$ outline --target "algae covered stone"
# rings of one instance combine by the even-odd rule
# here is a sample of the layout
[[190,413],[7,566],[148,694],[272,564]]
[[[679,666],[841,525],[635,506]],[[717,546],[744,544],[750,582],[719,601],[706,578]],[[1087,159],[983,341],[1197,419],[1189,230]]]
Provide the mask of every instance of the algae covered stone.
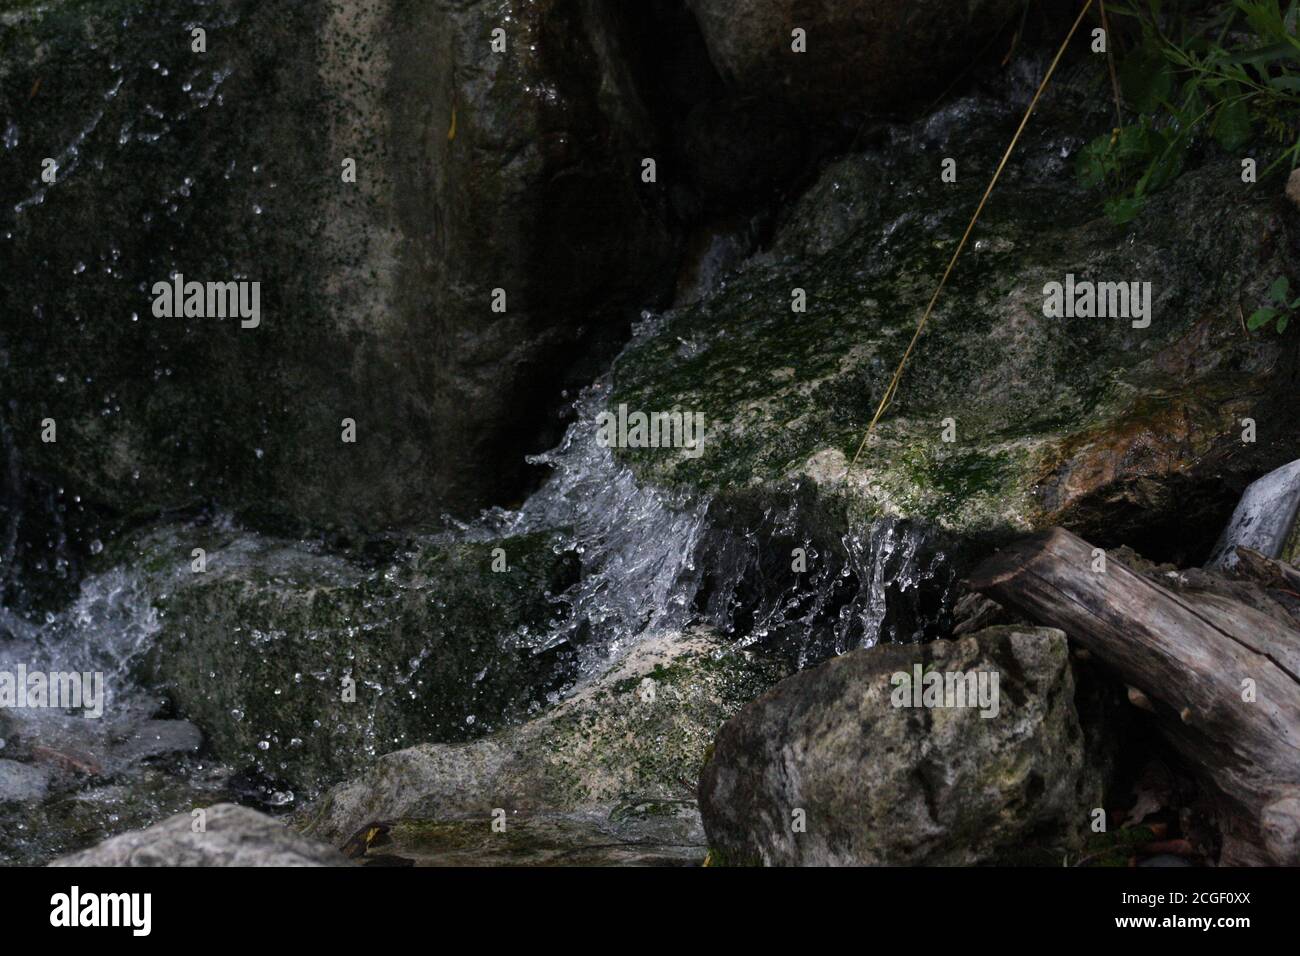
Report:
[[[577,567],[548,534],[480,543],[428,544],[373,566],[290,543],[240,533],[167,531],[147,536],[141,547],[157,567],[149,586],[159,611],[159,628],[139,669],[142,682],[165,693],[175,708],[202,728],[216,756],[237,768],[250,767],[288,792],[308,793],[358,770],[376,755],[426,740],[461,740],[481,735],[509,719],[524,717],[575,678],[576,652],[568,644],[546,647],[542,640],[563,608],[555,597],[572,583]],[[206,544],[206,570],[194,573],[189,556],[196,541]],[[493,571],[494,549],[509,554],[508,570]]]
[[459,744],[426,744],[385,755],[358,778],[334,788],[303,816],[306,831],[338,845],[370,820],[423,819],[458,819],[473,813],[486,822],[495,808],[516,812],[566,812],[629,800],[656,803],[693,800],[699,771],[718,728],[745,704],[787,672],[779,663],[737,647],[709,631],[645,635],[621,660],[543,716],[479,741]]
[[[831,164],[787,213],[770,247],[729,276],[715,295],[663,316],[616,363],[610,407],[703,414],[708,426],[702,454],[671,449],[625,449],[619,453],[647,483],[727,497],[763,494],[799,478],[848,501],[852,523],[885,514],[924,521],[964,534],[1000,535],[1062,521],[1094,532],[1102,542],[1157,526],[1173,536],[1207,536],[1194,517],[1220,514],[1253,470],[1298,456],[1283,426],[1296,412],[1287,347],[1275,337],[1244,335],[1237,308],[1284,271],[1291,219],[1265,191],[1243,191],[1234,161],[1211,161],[1153,198],[1135,223],[1119,228],[1101,217],[1097,197],[1077,185],[1069,157],[1084,142],[1076,124],[1094,113],[1069,86],[1045,101],[987,207],[903,375],[898,391],[852,471],[848,466],[1018,119],[1016,112],[978,96],[959,101],[919,124],[879,132],[884,144]],[[1151,283],[1150,326],[1135,318],[1047,318],[1044,288],[1071,275],[1096,281]],[[1270,435],[1251,445],[1241,442],[1240,420],[1247,416],[1269,423]],[[957,183],[941,182],[939,159],[961,156]]]

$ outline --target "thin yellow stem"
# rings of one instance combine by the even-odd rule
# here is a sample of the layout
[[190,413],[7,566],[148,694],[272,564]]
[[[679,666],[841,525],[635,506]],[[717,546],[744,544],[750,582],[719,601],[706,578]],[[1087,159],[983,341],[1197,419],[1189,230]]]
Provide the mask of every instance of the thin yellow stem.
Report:
[[1105,32],[1107,61],[1116,111],[1117,123],[1117,128],[1123,128],[1122,105],[1122,98],[1115,63],[1113,48],[1113,38],[1111,34],[1104,0],[1098,0],[1102,27]]
[[845,475],[856,465],[875,427],[893,399],[903,372],[944,288],[980,217],[1003,171],[1015,149],[1038,103],[1078,28],[1091,8],[1093,0],[1086,0],[1084,6],[1049,67],[1026,112],[1011,142],[1003,156],[968,226],[943,275],[887,388]]

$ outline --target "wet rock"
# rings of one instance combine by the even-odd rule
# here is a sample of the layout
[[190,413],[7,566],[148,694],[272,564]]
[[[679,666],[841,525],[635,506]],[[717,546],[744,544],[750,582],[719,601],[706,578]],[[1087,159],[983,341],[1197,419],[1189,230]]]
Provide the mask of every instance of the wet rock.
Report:
[[[230,0],[197,8],[151,0],[117,0],[95,5],[59,0],[0,13],[0,149],[12,174],[0,186],[0,294],[10,303],[1,335],[3,469],[22,468],[30,531],[42,534],[58,513],[96,506],[110,519],[135,518],[215,500],[259,521],[370,530],[432,522],[442,513],[515,498],[526,484],[524,454],[554,444],[559,391],[590,373],[573,369],[616,342],[670,271],[675,242],[655,190],[640,183],[644,117],[623,69],[613,13],[596,4],[453,2]],[[156,317],[152,289],[177,272],[188,280],[260,282],[260,325],[246,329],[233,317]],[[206,27],[206,53],[190,49],[195,24]],[[490,50],[494,24],[505,30],[506,53]],[[44,420],[57,422],[57,444],[41,441]],[[344,419],[355,421],[356,443],[341,441]],[[40,178],[46,157],[56,161],[55,183]],[[493,312],[493,289],[505,290],[506,312]],[[356,160],[355,182],[345,180],[345,160]]]
[[56,859],[50,866],[174,867],[215,866],[346,866],[348,861],[335,849],[293,832],[274,819],[254,810],[230,804],[219,804],[205,810],[204,832],[194,832],[196,820],[191,813],[182,813],[146,829],[116,836],[90,849]]
[[339,846],[368,821],[406,819],[440,820],[471,815],[488,822],[492,811],[564,813],[628,799],[657,802],[693,800],[700,767],[717,727],[784,673],[778,664],[736,649],[708,632],[643,637],[626,658],[542,717],[480,741],[456,745],[427,744],[387,754],[359,778],[332,789],[305,817],[305,831]]
[[43,799],[49,787],[49,771],[39,766],[0,758],[0,803],[9,802],[31,802]]
[[434,821],[409,819],[364,828],[344,850],[361,866],[685,866],[702,864],[706,853],[703,828],[693,802],[649,802],[593,807],[567,812],[512,812],[495,823],[489,815]]
[[[999,184],[908,365],[897,394],[852,471],[848,469],[913,331],[1019,117],[1010,104],[968,97],[915,125],[889,127],[880,134],[884,145],[838,161],[790,208],[769,249],[751,258],[715,293],[669,313],[618,359],[608,408],[697,412],[707,423],[702,453],[684,448],[626,448],[618,452],[643,482],[692,494],[769,501],[798,481],[844,502],[851,528],[888,514],[938,526],[967,538],[1001,539],[1017,531],[1063,523],[1105,544],[1156,539],[1167,556],[1207,553],[1239,489],[1263,471],[1300,456],[1300,439],[1284,424],[1295,420],[1294,356],[1285,336],[1244,334],[1237,311],[1288,269],[1293,222],[1272,197],[1226,191],[1232,163],[1213,163],[1182,175],[1177,188],[1155,195],[1136,221],[1123,229],[1100,217],[1100,202],[1074,179],[1071,157],[1084,141],[1079,122],[1093,123],[1086,100],[1067,84],[1046,98],[1010,170]],[[1151,324],[1140,317],[1048,318],[1044,288],[1071,275],[1084,282],[1151,282]],[[939,159],[962,156],[957,183],[941,183]],[[1250,416],[1260,424],[1257,442],[1242,443],[1240,421]]]
[[[465,740],[530,713],[574,678],[575,651],[566,644],[546,648],[535,643],[563,608],[555,597],[574,580],[573,556],[555,551],[555,535],[543,534],[477,543],[419,545],[406,555],[370,566],[288,542],[231,532],[166,529],[142,539],[140,567],[163,566],[151,584],[160,613],[159,628],[138,671],[143,683],[167,693],[179,714],[199,725],[217,758],[277,782],[275,792],[302,795],[357,771],[376,755],[426,740]],[[207,547],[207,571],[192,574],[188,556],[195,543]],[[503,549],[508,570],[493,571],[497,548]]]
[[[884,113],[937,94],[969,63],[977,50],[1022,10],[1017,0],[981,0],[956,6],[937,0],[822,0],[807,4],[789,0],[687,0],[700,23],[713,63],[731,86],[818,114],[865,107]],[[794,29],[806,31],[806,53],[794,52]]]
[[0,805],[0,865],[45,865],[58,856],[81,850],[129,830],[143,829],[178,812],[188,816],[195,807],[205,807],[229,799],[221,780],[229,772],[216,765],[193,766],[184,774],[145,762],[123,770],[107,780],[90,776],[70,780],[51,768],[51,788],[40,802]]
[[191,752],[200,748],[204,738],[198,727],[188,721],[178,720],[150,720],[131,728],[128,734],[118,742],[113,752],[115,758],[132,762],[170,754]]
[[[1065,637],[1059,630],[1002,626],[956,641],[913,646],[880,646],[848,654],[785,680],[724,725],[700,780],[700,806],[710,845],[726,862],[774,865],[880,865],[967,864],[1006,861],[1038,845],[1071,845],[1087,825],[1086,810],[1100,798],[1099,787],[1087,772]],[[938,673],[982,671],[999,675],[996,716],[984,717],[980,708],[895,707],[892,698],[899,690],[894,674],[912,675],[917,667]]]

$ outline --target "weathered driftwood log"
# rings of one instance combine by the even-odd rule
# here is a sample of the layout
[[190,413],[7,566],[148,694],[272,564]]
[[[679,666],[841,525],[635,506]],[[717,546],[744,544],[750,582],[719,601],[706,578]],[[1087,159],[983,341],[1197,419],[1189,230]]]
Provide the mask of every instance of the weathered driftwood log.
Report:
[[1293,592],[1300,592],[1300,570],[1289,564],[1273,560],[1250,548],[1239,545],[1236,549],[1237,561],[1236,569],[1240,573],[1255,579],[1270,587],[1287,589]]
[[970,580],[971,587],[1065,632],[1154,702],[1162,732],[1218,801],[1223,844],[1221,864],[1300,864],[1300,634],[1274,619],[1220,595],[1174,594],[1109,558],[1100,571],[1093,546],[1063,529],[1053,529],[1003,550],[978,567]]

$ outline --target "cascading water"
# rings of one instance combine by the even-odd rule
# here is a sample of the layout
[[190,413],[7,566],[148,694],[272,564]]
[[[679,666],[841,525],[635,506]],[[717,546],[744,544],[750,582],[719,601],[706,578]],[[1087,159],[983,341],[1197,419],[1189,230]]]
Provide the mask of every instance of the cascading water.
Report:
[[[80,710],[28,704],[0,711],[0,853],[0,863],[37,863],[78,843],[94,840],[194,806],[210,804],[224,792],[221,784],[230,771],[199,758],[170,756],[193,748],[200,738],[198,730],[184,721],[155,719],[163,702],[159,693],[138,684],[132,672],[141,655],[148,651],[159,627],[157,612],[139,574],[120,568],[86,579],[76,600],[65,610],[35,623],[0,607],[0,683],[9,678],[9,693],[27,694],[32,673],[54,682],[74,674],[83,679]],[[26,800],[13,800],[15,788],[26,789]],[[165,766],[152,761],[166,755]]]
[[[422,541],[423,545],[487,542],[546,532],[556,553],[575,553],[582,568],[577,582],[556,597],[564,609],[552,627],[521,629],[503,640],[538,656],[567,646],[577,658],[576,683],[605,668],[644,635],[704,623],[734,637],[739,646],[767,648],[799,667],[882,640],[914,640],[943,620],[956,578],[950,563],[922,529],[892,518],[818,537],[808,529],[827,525],[793,487],[753,520],[728,519],[713,499],[641,486],[630,468],[596,440],[596,416],[609,400],[608,375],[582,392],[574,406],[574,422],[558,447],[533,461],[553,469],[548,481],[517,511],[494,509]],[[100,835],[232,793],[226,785],[232,770],[192,756],[166,755],[161,764],[143,759],[160,756],[138,741],[184,722],[157,720],[167,689],[140,686],[138,664],[150,650],[161,625],[155,604],[160,595],[189,575],[189,563],[179,561],[164,572],[121,566],[84,580],[79,597],[61,613],[27,617],[0,609],[0,669],[102,672],[107,685],[106,717],[97,721],[52,710],[32,712],[0,724],[0,735],[11,741],[0,757],[44,761],[50,785],[42,803],[0,803],[10,834],[0,858],[36,860]],[[274,576],[292,575],[295,554],[303,567],[323,560],[318,544],[277,543],[222,521],[233,538],[222,550],[222,562]],[[332,576],[329,583],[346,586],[363,574]],[[637,336],[653,334],[657,319],[640,326]],[[189,554],[174,541],[172,554]],[[802,563],[790,559],[801,549]]]
[[[798,667],[883,640],[915,640],[940,623],[952,597],[956,576],[945,555],[920,526],[890,518],[847,531],[820,548],[807,542],[803,504],[793,488],[751,528],[737,529],[714,519],[712,497],[684,495],[639,484],[632,470],[596,440],[598,414],[604,409],[612,386],[607,375],[583,392],[574,405],[574,421],[558,448],[529,460],[553,469],[548,482],[517,511],[493,510],[474,523],[458,526],[456,533],[480,540],[564,528],[554,547],[575,552],[582,561],[582,579],[562,597],[570,611],[558,628],[530,637],[539,650],[582,636],[589,670],[616,656],[643,634],[703,623],[733,635],[744,645],[773,643],[789,653]],[[627,349],[660,329],[660,318],[647,315]],[[794,573],[789,556],[796,547],[804,548],[806,572]]]

